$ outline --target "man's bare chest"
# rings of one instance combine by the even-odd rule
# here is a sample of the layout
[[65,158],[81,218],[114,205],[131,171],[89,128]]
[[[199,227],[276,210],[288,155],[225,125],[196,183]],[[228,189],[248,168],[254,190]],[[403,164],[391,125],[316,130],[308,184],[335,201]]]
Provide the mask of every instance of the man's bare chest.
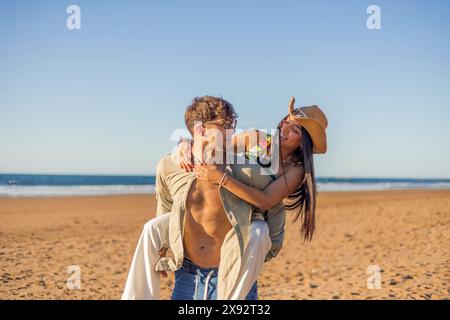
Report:
[[213,219],[219,220],[222,218],[226,218],[225,212],[218,187],[211,185],[202,185],[194,182],[189,190],[186,202],[186,207],[194,217],[198,216],[204,219],[212,218]]

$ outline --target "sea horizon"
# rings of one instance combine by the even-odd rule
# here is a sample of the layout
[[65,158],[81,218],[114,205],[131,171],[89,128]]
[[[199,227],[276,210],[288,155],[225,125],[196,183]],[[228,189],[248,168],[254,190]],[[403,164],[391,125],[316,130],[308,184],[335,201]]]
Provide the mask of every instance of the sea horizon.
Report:
[[[141,194],[155,194],[155,175],[115,175],[93,174],[2,174],[0,176],[0,197],[40,197],[96,195]],[[430,189],[450,189],[450,179],[428,178],[388,178],[366,177],[316,177],[318,191],[357,191]]]

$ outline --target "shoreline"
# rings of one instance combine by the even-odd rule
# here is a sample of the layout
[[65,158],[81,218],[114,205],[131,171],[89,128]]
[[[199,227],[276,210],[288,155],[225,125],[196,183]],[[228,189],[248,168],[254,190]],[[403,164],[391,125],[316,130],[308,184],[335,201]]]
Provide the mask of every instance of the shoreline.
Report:
[[[60,195],[21,195],[17,196],[5,195],[0,195],[0,199],[37,199],[41,198],[46,199],[59,198],[72,198],[107,197],[115,197],[138,196],[144,196],[153,197],[156,193],[152,192],[150,193],[128,193],[106,194],[82,194],[66,195],[68,194]],[[450,188],[446,187],[441,188],[435,187],[437,188],[406,188],[402,189],[400,188],[390,189],[356,190],[328,190],[322,191],[318,190],[318,194],[349,194],[353,193],[357,194],[362,193],[369,193],[406,192],[429,192],[450,191]]]

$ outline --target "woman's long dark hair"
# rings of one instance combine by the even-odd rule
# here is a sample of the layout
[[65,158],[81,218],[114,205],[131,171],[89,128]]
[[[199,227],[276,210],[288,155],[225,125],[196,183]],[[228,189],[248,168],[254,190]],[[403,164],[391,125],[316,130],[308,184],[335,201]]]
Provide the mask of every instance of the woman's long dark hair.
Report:
[[[315,214],[317,193],[314,169],[313,154],[313,143],[310,134],[302,126],[302,133],[301,144],[295,151],[293,155],[296,165],[302,165],[304,169],[304,178],[299,187],[284,200],[284,204],[287,211],[294,213],[294,222],[300,219],[301,223],[300,233],[303,239],[306,240],[311,241],[315,231]],[[282,124],[287,117],[285,117],[278,126],[279,131]]]

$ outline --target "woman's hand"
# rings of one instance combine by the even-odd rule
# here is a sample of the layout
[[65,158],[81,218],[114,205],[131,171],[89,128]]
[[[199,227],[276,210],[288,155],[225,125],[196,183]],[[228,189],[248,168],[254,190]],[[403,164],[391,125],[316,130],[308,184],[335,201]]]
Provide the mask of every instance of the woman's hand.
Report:
[[194,171],[197,178],[197,179],[210,182],[212,183],[219,184],[223,176],[224,172],[219,166],[215,165],[198,165],[194,167]]
[[179,161],[179,164],[181,168],[188,172],[192,172],[194,167],[194,166],[191,159],[192,159],[192,148],[191,141],[186,139],[179,142],[178,147],[177,145],[176,155]]

